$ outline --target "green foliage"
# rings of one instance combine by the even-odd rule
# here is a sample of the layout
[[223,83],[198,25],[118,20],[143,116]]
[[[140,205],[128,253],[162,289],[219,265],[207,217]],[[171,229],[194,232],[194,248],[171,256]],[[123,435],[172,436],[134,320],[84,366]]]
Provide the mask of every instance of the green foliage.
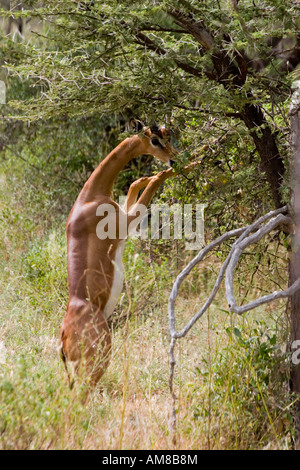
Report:
[[54,232],[49,234],[49,238],[41,240],[35,240],[29,248],[23,261],[24,275],[34,286],[36,290],[43,292],[44,294],[52,291],[54,295],[65,292],[67,283],[66,272],[66,242],[64,236],[59,236]]
[[[100,110],[104,114],[129,110],[137,112],[150,120],[173,114],[175,105],[193,106],[196,99],[205,104],[209,103],[215,113],[219,110],[227,111],[226,106],[231,100],[217,84],[214,91],[203,75],[202,81],[185,73],[177,64],[182,61],[202,72],[210,64],[212,51],[203,55],[195,38],[180,31],[169,12],[179,7],[177,2],[170,1],[157,3],[150,0],[143,2],[111,2],[107,4],[97,1],[92,4],[69,1],[49,1],[44,8],[37,8],[30,14],[44,19],[48,41],[38,44],[26,44],[26,60],[15,69],[8,63],[9,68],[33,77],[40,77],[35,86],[43,89],[43,96],[26,103],[25,116],[37,118],[69,114],[74,115],[91,115]],[[190,17],[203,19],[208,30],[214,31],[214,40],[217,46],[225,47],[229,55],[242,46],[250,55],[264,60],[268,53],[268,38],[297,35],[298,27],[296,18],[299,11],[296,3],[267,1],[254,6],[250,0],[240,4],[236,10],[226,2],[203,2],[194,6],[189,2],[180,2],[181,14],[193,12]],[[255,88],[259,97],[270,95],[270,91],[261,79],[248,77],[248,87]],[[150,41],[163,52],[157,54],[155,48],[144,48],[140,32],[148,36]],[[267,73],[275,68],[275,60],[268,65]],[[226,35],[230,35],[230,41],[225,41]],[[51,27],[46,23],[51,17]],[[26,16],[26,12],[18,14]]]

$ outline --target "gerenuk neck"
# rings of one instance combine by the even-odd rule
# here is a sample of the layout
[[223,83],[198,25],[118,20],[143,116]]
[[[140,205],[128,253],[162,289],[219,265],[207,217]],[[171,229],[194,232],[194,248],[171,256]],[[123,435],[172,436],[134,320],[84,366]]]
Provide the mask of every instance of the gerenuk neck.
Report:
[[126,139],[117,146],[99,165],[92,174],[84,186],[85,199],[90,200],[95,197],[103,195],[104,196],[110,196],[115,179],[120,172],[130,160],[142,154],[142,142],[139,136],[137,135]]

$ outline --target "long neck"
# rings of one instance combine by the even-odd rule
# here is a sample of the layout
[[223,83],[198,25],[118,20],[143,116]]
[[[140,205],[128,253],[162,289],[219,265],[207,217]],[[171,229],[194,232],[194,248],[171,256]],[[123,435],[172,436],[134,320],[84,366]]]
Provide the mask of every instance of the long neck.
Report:
[[129,161],[142,153],[142,143],[140,137],[136,135],[126,139],[117,146],[101,163],[92,174],[84,186],[85,194],[88,198],[95,196],[104,195],[109,196],[112,190],[113,184],[117,176]]

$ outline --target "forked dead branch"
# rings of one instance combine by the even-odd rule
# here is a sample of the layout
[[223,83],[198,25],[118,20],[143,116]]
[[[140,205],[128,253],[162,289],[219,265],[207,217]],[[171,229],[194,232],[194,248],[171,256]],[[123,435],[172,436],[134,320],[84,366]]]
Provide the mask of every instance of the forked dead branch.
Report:
[[[172,145],[172,132],[163,126],[146,127],[142,122],[132,119],[131,124],[136,133],[122,142],[99,164],[83,187],[70,213],[67,223],[67,247],[69,298],[66,314],[60,330],[60,344],[58,349],[62,359],[72,388],[76,376],[83,376],[89,380],[90,389],[94,388],[102,376],[109,363],[111,348],[111,333],[107,321],[112,314],[122,289],[123,281],[123,269],[122,256],[127,236],[139,224],[136,207],[146,210],[159,186],[167,179],[178,175],[179,171],[172,167],[178,152]],[[150,177],[142,177],[131,184],[123,208],[111,199],[113,185],[116,177],[128,162],[142,154],[149,154],[163,162],[169,164],[170,168]],[[182,171],[189,174],[202,160],[188,164]],[[114,227],[112,233],[99,230],[99,224],[102,228],[107,224]],[[109,213],[110,223],[105,218],[105,213]],[[68,372],[71,367],[72,375]]]
[[[176,396],[173,383],[175,367],[176,363],[174,354],[176,342],[179,338],[184,338],[196,322],[207,310],[213,301],[218,291],[225,275],[225,286],[227,303],[230,311],[236,313],[241,314],[273,300],[291,296],[300,288],[300,278],[295,281],[290,287],[282,291],[276,291],[271,294],[266,295],[243,306],[238,306],[233,291],[233,283],[234,273],[240,257],[246,248],[250,245],[258,241],[273,230],[278,227],[286,226],[291,227],[292,221],[288,214],[288,207],[285,206],[277,210],[271,211],[258,219],[253,223],[247,227],[239,228],[225,233],[202,249],[189,263],[180,273],[175,280],[169,299],[169,303],[168,307],[170,339],[169,358],[170,369],[169,382],[170,391],[172,399],[172,406],[171,427],[174,441],[175,441],[176,423],[176,413],[175,409],[176,401]],[[229,239],[237,237],[237,239],[233,244],[231,249],[220,270],[216,281],[209,297],[201,308],[180,331],[176,330],[175,302],[179,292],[180,287],[182,283],[196,265],[201,262],[208,253]]]

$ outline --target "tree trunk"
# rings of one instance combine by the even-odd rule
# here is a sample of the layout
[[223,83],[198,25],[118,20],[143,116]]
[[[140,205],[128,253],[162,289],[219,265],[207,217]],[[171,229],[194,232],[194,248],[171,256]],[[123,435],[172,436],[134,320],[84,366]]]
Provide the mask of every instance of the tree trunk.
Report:
[[275,136],[272,132],[266,120],[260,107],[250,104],[246,104],[246,105],[240,114],[252,137],[261,160],[261,164],[270,185],[273,200],[276,208],[280,208],[283,204],[281,198],[280,189],[282,182],[282,178],[285,170],[283,162],[277,146]]
[[[294,215],[295,224],[295,228],[292,246],[290,265],[290,285],[300,277],[300,81],[295,82],[295,90],[292,103],[290,110],[291,132],[291,143],[293,155],[292,173],[292,179],[291,183],[292,191],[292,207]],[[291,297],[291,306],[290,317],[291,325],[290,334],[291,348],[292,352],[300,348],[300,343],[294,343],[300,340],[300,289]],[[293,393],[300,394],[300,364],[297,364],[299,355],[296,354],[294,358],[291,365],[290,388]],[[296,449],[300,450],[300,396],[294,407],[294,415],[296,431],[295,442]]]

